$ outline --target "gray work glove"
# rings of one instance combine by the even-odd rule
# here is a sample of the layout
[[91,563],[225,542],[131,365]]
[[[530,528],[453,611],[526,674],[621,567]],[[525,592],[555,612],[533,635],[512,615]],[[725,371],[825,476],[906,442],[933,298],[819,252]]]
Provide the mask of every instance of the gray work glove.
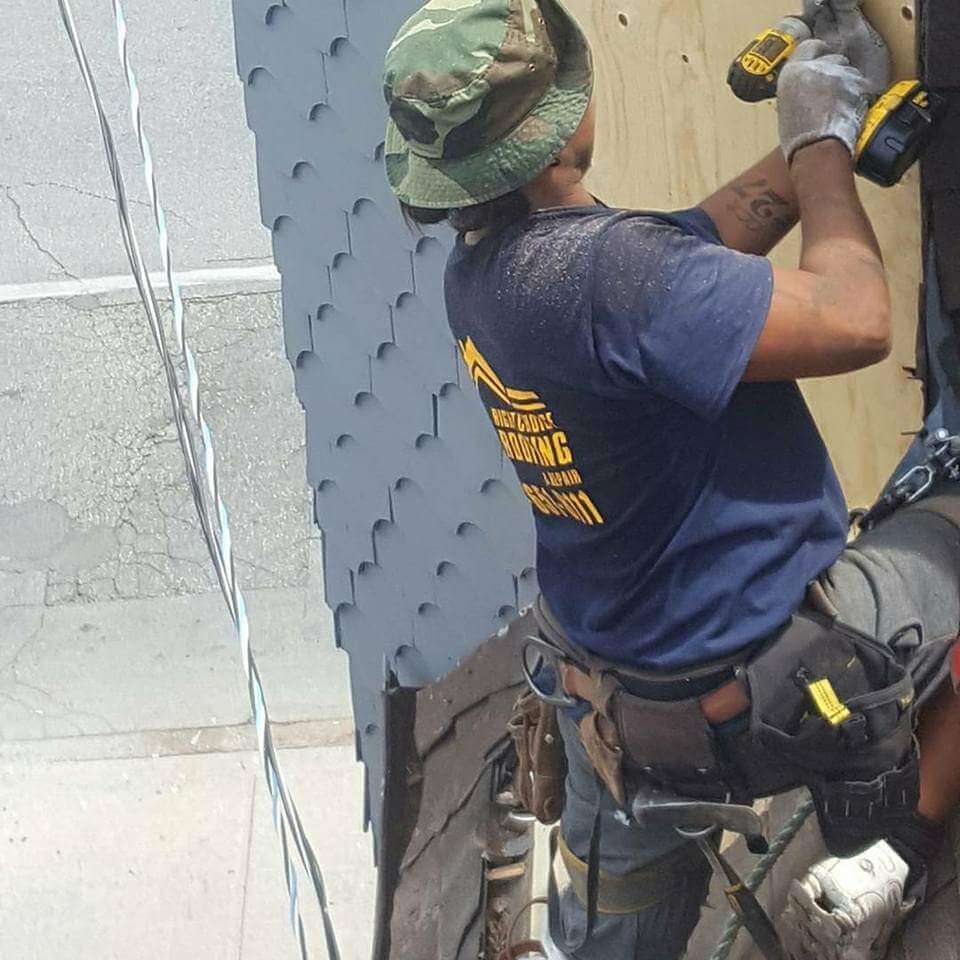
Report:
[[833,52],[843,54],[867,78],[870,94],[875,97],[886,91],[890,84],[892,67],[890,53],[885,41],[869,22],[860,9],[862,0],[804,0],[804,11],[802,19],[812,28],[814,38],[824,40]]
[[868,80],[843,55],[833,53],[823,40],[811,39],[800,44],[781,72],[778,82],[778,109],[781,146],[788,163],[801,147],[829,138],[836,138],[846,145],[852,157],[870,101]]

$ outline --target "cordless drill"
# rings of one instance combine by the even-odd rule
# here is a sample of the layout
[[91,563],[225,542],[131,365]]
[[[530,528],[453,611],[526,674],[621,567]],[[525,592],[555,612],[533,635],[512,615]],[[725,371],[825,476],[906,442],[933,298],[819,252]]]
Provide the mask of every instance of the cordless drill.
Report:
[[[855,148],[856,172],[875,183],[887,187],[897,184],[916,160],[931,138],[945,107],[945,99],[926,88],[920,80],[912,79],[896,82],[872,104]],[[762,31],[734,60],[728,73],[728,84],[739,99],[749,102],[757,102],[774,97],[780,72],[798,45],[812,36],[809,26],[799,17],[786,17],[775,26]]]

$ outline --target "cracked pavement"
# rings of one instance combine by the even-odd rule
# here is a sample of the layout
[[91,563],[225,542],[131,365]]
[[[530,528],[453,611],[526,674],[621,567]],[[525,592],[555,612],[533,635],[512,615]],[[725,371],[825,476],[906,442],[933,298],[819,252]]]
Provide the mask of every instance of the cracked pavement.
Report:
[[[55,4],[37,4],[24,0],[5,0],[0,45],[0,153],[0,285],[126,274],[126,261],[119,235],[111,182],[103,158],[99,131]],[[270,238],[259,222],[259,207],[252,175],[253,139],[245,124],[241,87],[236,75],[229,5],[210,0],[167,0],[161,8],[147,0],[128,0],[123,6],[129,27],[129,53],[142,88],[145,127],[157,161],[159,185],[177,262],[188,269],[270,261]],[[135,223],[144,231],[151,225],[151,214],[127,107],[127,96],[116,51],[113,19],[109,3],[76,3],[75,17],[113,126]],[[151,270],[160,267],[154,243],[142,243]]]
[[[0,875],[0,955],[21,958],[57,956],[62,936],[88,938],[89,952],[72,952],[83,960],[103,956],[85,915],[68,913],[63,923],[41,929],[28,911],[10,924],[5,904],[23,901],[22,876],[27,875],[32,901],[54,906],[64,894],[48,871],[73,869],[87,914],[98,917],[118,956],[139,956],[123,945],[140,939],[142,930],[108,910],[116,869],[109,839],[118,821],[128,831],[145,875],[152,876],[173,917],[202,913],[210,889],[238,901],[233,912],[216,911],[213,928],[195,928],[204,955],[266,960],[284,940],[285,896],[265,799],[251,803],[259,773],[252,741],[240,748],[215,748],[230,731],[248,731],[249,709],[235,641],[194,514],[160,368],[139,302],[86,297],[0,305],[0,785],[0,845],[9,869]],[[331,801],[345,811],[342,835],[332,846],[345,934],[344,957],[366,955],[374,882],[368,838],[362,835],[360,771],[354,762],[345,657],[334,647],[331,616],[322,601],[319,536],[312,525],[304,461],[303,421],[283,347],[278,293],[230,293],[187,299],[186,318],[204,386],[205,415],[216,435],[222,494],[231,511],[238,573],[247,598],[254,644],[277,730],[310,730],[282,755],[301,770],[300,812],[319,829]],[[169,864],[192,878],[184,886],[175,870],[161,878],[150,856],[167,857],[152,819],[179,808],[185,793],[194,797],[188,833],[209,829],[188,866],[178,852]],[[143,920],[169,947],[171,957],[185,956],[184,926],[158,916]],[[103,769],[104,782],[85,786],[82,806],[73,798],[92,765]],[[117,777],[130,788],[130,805],[114,810]],[[56,826],[80,819],[84,841]],[[173,756],[156,746],[171,739],[179,746]],[[216,823],[208,818],[210,804],[225,814]],[[72,867],[60,864],[69,847]]]
[[17,221],[33,246],[54,264],[62,274],[76,280],[78,276],[71,272],[58,257],[41,243],[31,229],[24,216],[22,205],[13,194],[12,189],[9,185],[3,185],[7,200],[13,207]]
[[[158,358],[136,295],[122,292],[0,303],[0,857],[0,956],[13,960],[133,958],[267,960],[296,955],[278,848],[255,748],[239,654],[192,506]],[[278,291],[268,284],[219,284],[188,292],[186,323],[202,376],[204,412],[216,438],[221,490],[231,513],[237,565],[283,766],[324,872],[345,960],[370,956],[374,883],[370,839],[362,833],[362,770],[355,762],[345,656],[334,648],[331,616],[322,601],[321,551],[305,477],[304,423],[283,349]],[[14,0],[0,42],[0,104],[0,287],[127,273],[100,137],[55,9]],[[270,237],[260,224],[252,137],[244,125],[240,82],[235,78],[229,6],[209,0],[174,0],[160,8],[143,0],[127,0],[124,6],[177,267],[189,271],[270,262]],[[152,269],[160,267],[115,51],[109,4],[77,4],[78,21],[114,126],[143,250]],[[302,893],[311,956],[322,956],[320,916]],[[338,810],[337,830],[329,830],[329,809]]]
[[[195,517],[158,361],[138,303],[79,309],[68,300],[4,306],[0,326],[0,378],[9,393],[0,398],[0,419],[23,426],[3,441],[6,465],[0,477],[0,570],[10,576],[43,573],[45,604],[159,597],[215,589],[215,580],[203,541],[197,536]],[[222,490],[237,515],[235,545],[239,572],[246,589],[304,586],[312,527],[303,466],[302,414],[292,395],[292,374],[281,352],[277,296],[265,294],[189,301],[188,324],[207,387],[204,397],[206,415],[223,440]],[[242,501],[253,498],[257,508],[249,510]]]

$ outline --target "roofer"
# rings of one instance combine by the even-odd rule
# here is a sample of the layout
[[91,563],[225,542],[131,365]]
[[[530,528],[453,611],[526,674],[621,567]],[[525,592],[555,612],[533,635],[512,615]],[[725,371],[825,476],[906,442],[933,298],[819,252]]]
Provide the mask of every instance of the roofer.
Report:
[[[803,42],[781,74],[778,87],[780,147],[692,209],[656,214],[607,206],[583,185],[595,145],[592,58],[581,28],[556,0],[431,0],[401,28],[387,55],[384,83],[390,114],[386,143],[387,177],[409,220],[425,225],[447,221],[458,232],[444,278],[449,324],[536,519],[540,622],[545,636],[559,651],[560,725],[569,765],[560,849],[573,882],[551,906],[551,955],[588,960],[680,957],[707,895],[708,864],[670,828],[640,827],[624,815],[633,796],[646,792],[742,803],[804,784],[810,787],[829,850],[847,857],[885,837],[866,884],[904,886],[915,900],[960,794],[960,769],[951,740],[960,723],[960,701],[943,681],[960,620],[960,517],[955,494],[939,494],[892,515],[847,548],[848,510],[827,452],[795,380],[842,374],[879,362],[891,349],[890,301],[880,250],[855,188],[852,154],[870,98],[887,86],[889,57],[852,0],[806,7],[816,38]],[[859,924],[831,916],[830,866],[795,896],[794,956],[864,956],[890,933],[901,900]],[[803,243],[798,269],[776,268],[764,257],[800,220]],[[833,920],[829,943],[815,943],[824,918]],[[639,180],[645,175],[639,158],[623,157]],[[638,63],[631,83],[654,82]],[[918,703],[921,755],[913,739]]]

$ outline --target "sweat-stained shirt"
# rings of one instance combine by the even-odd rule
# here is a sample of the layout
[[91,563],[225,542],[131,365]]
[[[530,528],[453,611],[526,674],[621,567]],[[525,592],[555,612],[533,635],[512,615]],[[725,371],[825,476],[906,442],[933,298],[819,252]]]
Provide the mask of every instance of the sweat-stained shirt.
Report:
[[541,591],[573,642],[608,659],[646,669],[676,669],[729,654],[771,633],[789,617],[803,597],[806,584],[837,558],[846,541],[847,513],[844,498],[821,437],[795,382],[739,383],[769,311],[773,273],[768,261],[723,247],[711,218],[700,208],[666,215],[617,210],[601,206],[543,209],[469,247],[460,236],[446,266],[445,291],[449,323],[507,457],[511,458],[536,520],[538,574]]

